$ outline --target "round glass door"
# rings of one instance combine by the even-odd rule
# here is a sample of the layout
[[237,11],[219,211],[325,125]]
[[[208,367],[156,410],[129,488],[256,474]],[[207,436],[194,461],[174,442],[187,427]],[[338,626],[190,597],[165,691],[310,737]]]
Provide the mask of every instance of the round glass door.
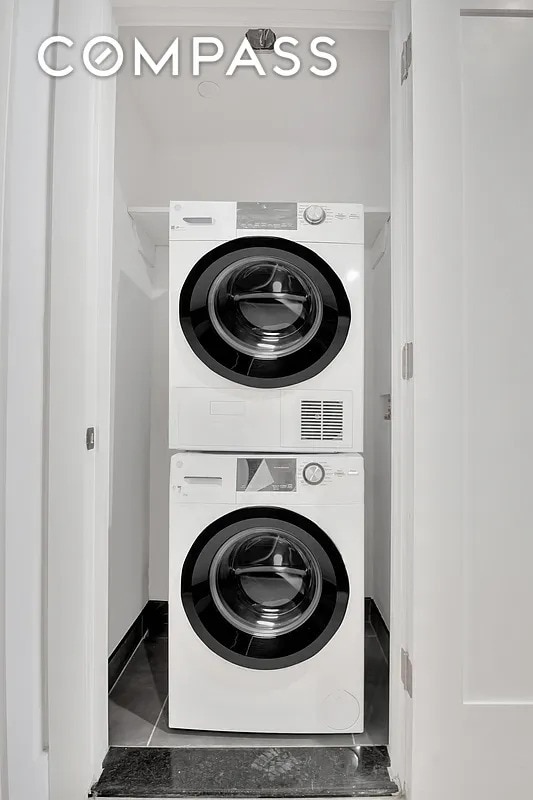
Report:
[[180,322],[184,333],[193,350],[214,371],[236,382],[259,387],[292,385],[319,373],[338,353],[344,344],[350,324],[350,306],[342,282],[325,261],[303,245],[274,237],[245,237],[217,247],[201,259],[191,271],[184,283],[180,297]]
[[344,615],[348,598],[348,578],[341,556],[327,535],[311,521],[285,509],[269,508],[247,508],[230,513],[207,528],[196,541],[185,562],[182,574],[182,601],[189,620],[204,643],[227,660],[257,669],[273,669],[297,663],[319,651],[338,628]]
[[222,546],[213,560],[210,570],[210,590],[217,608],[227,621],[243,632],[262,638],[270,638],[294,631],[311,616],[319,601],[322,583],[320,568],[313,554],[293,536],[272,526],[267,528],[250,529],[238,533]]
[[320,325],[323,307],[320,295],[316,287],[302,272],[285,260],[258,256],[253,258],[238,261],[223,271],[212,284],[208,297],[208,306],[210,319],[220,336],[237,351],[258,359],[274,359],[294,353],[303,348],[315,335]]

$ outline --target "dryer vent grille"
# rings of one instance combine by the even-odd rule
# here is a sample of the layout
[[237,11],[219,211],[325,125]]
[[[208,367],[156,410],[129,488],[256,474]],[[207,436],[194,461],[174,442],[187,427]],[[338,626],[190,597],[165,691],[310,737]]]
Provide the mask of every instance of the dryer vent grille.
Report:
[[302,440],[325,441],[343,441],[344,423],[344,413],[343,402],[339,400],[302,400],[300,408],[300,432]]

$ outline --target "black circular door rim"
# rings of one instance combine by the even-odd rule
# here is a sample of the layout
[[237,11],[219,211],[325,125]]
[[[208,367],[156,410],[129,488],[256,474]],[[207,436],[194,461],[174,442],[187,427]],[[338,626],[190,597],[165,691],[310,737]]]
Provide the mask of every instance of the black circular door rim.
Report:
[[[297,384],[318,374],[329,365],[342,349],[349,331],[351,317],[350,304],[341,280],[331,267],[317,254],[300,243],[275,237],[244,237],[219,245],[202,257],[192,268],[184,282],[179,299],[179,321],[186,340],[193,351],[212,371],[236,383],[257,388],[278,388]],[[213,325],[209,316],[208,305],[209,290],[217,276],[238,258],[256,257],[261,255],[268,258],[288,259],[314,283],[320,295],[323,309],[321,322],[313,338],[300,349],[290,354],[264,360],[238,351],[222,338]]]
[[[207,647],[227,661],[247,668],[268,670],[284,668],[300,663],[317,654],[333,636],[339,628],[346,612],[349,594],[348,575],[341,555],[332,541],[315,523],[291,510],[274,507],[247,507],[233,511],[210,524],[194,542],[184,562],[181,578],[181,597],[184,610],[194,631]],[[268,639],[256,637],[238,630],[223,617],[211,596],[209,584],[210,566],[215,554],[225,542],[239,532],[274,523],[276,527],[300,540],[316,557],[322,572],[322,593],[316,609],[301,627],[288,633]]]

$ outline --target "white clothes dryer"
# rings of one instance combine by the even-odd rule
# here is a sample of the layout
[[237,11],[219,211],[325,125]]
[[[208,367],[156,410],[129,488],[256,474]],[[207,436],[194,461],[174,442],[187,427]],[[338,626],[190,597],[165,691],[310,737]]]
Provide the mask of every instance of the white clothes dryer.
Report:
[[169,598],[169,721],[171,727],[202,730],[281,733],[363,732],[364,684],[364,474],[362,457],[343,454],[326,456],[183,453],[172,457],[170,487]]
[[170,296],[169,447],[182,450],[233,450],[358,452],[363,450],[364,218],[362,206],[353,204],[285,202],[273,203],[185,202],[170,203]]

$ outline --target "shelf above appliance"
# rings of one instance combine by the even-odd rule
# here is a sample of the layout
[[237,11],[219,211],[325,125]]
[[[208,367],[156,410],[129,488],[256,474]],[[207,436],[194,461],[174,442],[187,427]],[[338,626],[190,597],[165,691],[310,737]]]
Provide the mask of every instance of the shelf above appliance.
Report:
[[[138,229],[156,246],[168,246],[168,207],[145,206],[147,207],[129,207],[128,212]],[[370,208],[365,208],[365,247],[372,247],[378,235],[390,216],[390,211],[383,208]]]

